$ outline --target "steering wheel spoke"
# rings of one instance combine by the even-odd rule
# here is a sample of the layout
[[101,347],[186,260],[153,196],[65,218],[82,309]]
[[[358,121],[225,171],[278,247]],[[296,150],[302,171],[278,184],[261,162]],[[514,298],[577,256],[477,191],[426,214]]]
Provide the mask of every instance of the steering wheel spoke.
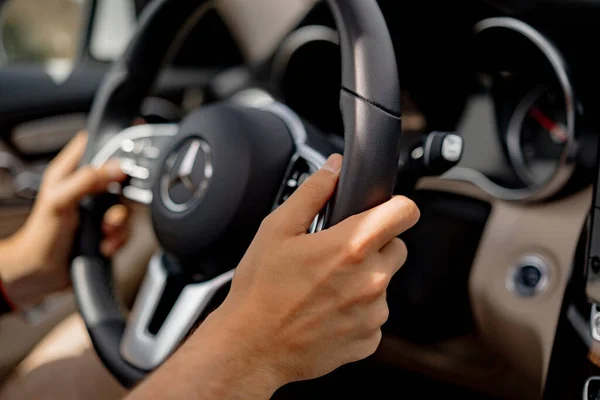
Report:
[[150,261],[147,272],[137,297],[126,327],[120,350],[122,357],[131,364],[143,370],[150,371],[162,363],[175,349],[186,336],[206,310],[217,292],[232,280],[234,270],[229,271],[210,280],[199,283],[191,283],[183,282],[172,274],[166,265],[164,253],[160,253],[154,256]]
[[130,178],[120,187],[113,188],[112,192],[133,201],[147,205],[151,203],[153,198],[152,188],[157,176],[157,165],[166,143],[178,133],[179,124],[168,123],[170,124],[150,124],[136,125],[125,129],[106,142],[95,155],[90,164],[97,167],[102,165],[110,159],[115,158],[119,159],[123,170]]

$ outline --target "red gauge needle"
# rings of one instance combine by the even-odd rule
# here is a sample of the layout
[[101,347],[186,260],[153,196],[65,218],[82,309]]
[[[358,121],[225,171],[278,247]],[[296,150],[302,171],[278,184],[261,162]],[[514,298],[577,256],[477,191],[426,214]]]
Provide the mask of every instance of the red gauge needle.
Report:
[[539,123],[541,127],[548,131],[558,142],[563,143],[567,141],[567,136],[564,127],[560,124],[554,121],[545,115],[539,108],[534,106],[529,110],[529,115]]

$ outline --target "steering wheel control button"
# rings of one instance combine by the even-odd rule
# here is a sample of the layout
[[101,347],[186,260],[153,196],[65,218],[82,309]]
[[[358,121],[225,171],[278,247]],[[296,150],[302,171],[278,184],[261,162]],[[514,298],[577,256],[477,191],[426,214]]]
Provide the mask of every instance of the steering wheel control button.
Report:
[[148,190],[141,189],[131,185],[123,187],[122,191],[122,195],[126,198],[144,204],[151,204],[153,197],[152,191]]
[[276,208],[285,202],[307,178],[310,176],[314,169],[310,165],[307,160],[301,157],[297,157],[292,162],[288,170],[287,175],[288,178],[284,181],[276,202],[274,208]]
[[121,150],[126,153],[130,153],[134,151],[135,145],[132,139],[124,139],[121,145]]
[[139,139],[135,141],[134,146],[133,152],[136,154],[141,154],[145,148],[150,147],[151,143],[150,139],[146,138],[142,138],[144,139]]
[[532,297],[544,291],[548,285],[549,277],[547,262],[542,257],[535,255],[530,255],[523,258],[512,271],[510,271],[507,280],[507,288],[511,291],[522,297]]
[[159,147],[149,146],[142,151],[142,155],[147,158],[153,160],[158,159],[158,158],[160,154],[160,149],[158,148]]
[[131,167],[131,168],[127,173],[130,177],[142,180],[145,180],[149,178],[150,173],[148,169],[147,168],[136,165],[135,165]]

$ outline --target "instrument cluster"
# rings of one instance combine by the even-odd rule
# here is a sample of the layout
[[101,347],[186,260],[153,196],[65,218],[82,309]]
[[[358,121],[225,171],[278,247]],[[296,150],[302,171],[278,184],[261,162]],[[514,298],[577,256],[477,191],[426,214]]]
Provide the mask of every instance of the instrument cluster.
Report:
[[[576,123],[584,111],[576,98],[566,62],[558,49],[545,35],[524,21],[508,17],[495,17],[479,21],[473,28],[472,41],[469,45],[473,61],[474,88],[455,130],[465,141],[463,160],[440,178],[471,182],[495,198],[510,201],[533,201],[547,199],[559,192],[571,179],[576,168],[575,152],[577,138]],[[283,42],[272,60],[271,80],[274,84],[273,91],[280,100],[299,112],[304,118],[324,131],[342,137],[343,128],[338,106],[340,75],[340,55],[337,32],[329,27],[318,25],[306,25],[292,32]],[[416,134],[427,133],[428,121],[408,93],[403,93],[403,132],[408,139]]]
[[565,60],[555,46],[541,33],[523,21],[506,17],[498,17],[481,20],[474,28],[473,48],[477,74],[475,94],[467,106],[457,131],[465,137],[466,144],[471,146],[462,165],[447,174],[444,178],[470,181],[497,198],[513,201],[543,200],[554,195],[562,189],[571,178],[575,170],[576,122],[583,109],[577,103]]

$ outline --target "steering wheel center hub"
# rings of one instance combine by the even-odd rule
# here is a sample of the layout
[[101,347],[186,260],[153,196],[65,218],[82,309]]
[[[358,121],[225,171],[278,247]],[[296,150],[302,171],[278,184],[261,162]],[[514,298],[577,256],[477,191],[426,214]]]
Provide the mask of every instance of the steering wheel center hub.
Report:
[[[162,247],[184,265],[196,271],[201,268],[204,276],[211,276],[234,268],[252,239],[261,221],[272,209],[273,203],[294,150],[294,142],[284,122],[272,113],[229,103],[219,103],[191,113],[182,123],[179,132],[164,151],[159,173],[153,189],[152,216],[155,232]],[[219,267],[211,268],[212,261],[219,259]],[[222,263],[224,253],[226,258],[230,257],[230,262]]]

